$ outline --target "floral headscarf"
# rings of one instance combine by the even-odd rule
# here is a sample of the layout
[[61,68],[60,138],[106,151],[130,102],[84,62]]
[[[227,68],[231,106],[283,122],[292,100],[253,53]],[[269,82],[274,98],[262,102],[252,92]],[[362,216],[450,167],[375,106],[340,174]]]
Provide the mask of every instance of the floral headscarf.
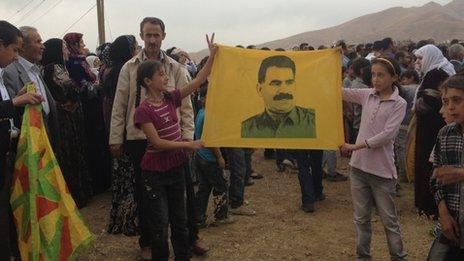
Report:
[[79,43],[83,37],[83,34],[79,33],[68,33],[63,38],[67,45],[67,47],[70,52],[70,60],[74,59],[77,62],[82,66],[85,71],[87,75],[91,80],[94,83],[97,79],[97,75],[94,74],[91,69],[88,63],[87,63],[85,55],[80,52],[79,47]]

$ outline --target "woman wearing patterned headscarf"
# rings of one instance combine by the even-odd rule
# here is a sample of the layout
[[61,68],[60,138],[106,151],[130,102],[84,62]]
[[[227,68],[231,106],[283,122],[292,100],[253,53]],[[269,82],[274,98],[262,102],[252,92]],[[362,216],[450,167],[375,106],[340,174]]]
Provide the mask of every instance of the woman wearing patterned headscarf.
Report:
[[91,69],[86,60],[85,51],[85,45],[83,39],[83,34],[79,33],[69,33],[64,36],[64,40],[70,53],[69,58],[70,59],[66,62],[66,66],[69,72],[71,77],[75,82],[79,84],[81,91],[90,83],[95,83],[97,79],[96,75],[92,73]]
[[[136,217],[135,187],[134,172],[133,167],[129,158],[124,152],[120,157],[113,159],[112,170],[112,206],[110,214],[110,222],[108,228],[108,232],[114,234],[122,233],[129,236],[135,235],[136,231],[135,219]],[[104,103],[105,121],[107,128],[107,137],[109,137],[109,122],[111,118],[111,112],[116,88],[120,71],[123,65],[135,54],[137,43],[135,37],[131,35],[125,35],[117,38],[111,45],[109,49],[109,56],[111,66],[107,68],[103,74],[102,81],[104,96]]]
[[44,44],[45,48],[43,53],[42,60],[44,80],[57,104],[58,119],[60,127],[60,148],[61,153],[57,154],[60,166],[69,189],[78,207],[81,208],[85,206],[92,195],[92,181],[87,166],[85,147],[85,134],[82,130],[84,129],[84,121],[82,107],[80,102],[78,85],[71,79],[64,63],[69,59],[69,52],[64,42],[60,39],[49,39]]
[[87,143],[87,159],[89,168],[92,178],[94,191],[98,193],[106,191],[110,187],[111,179],[111,165],[108,147],[105,141],[105,128],[103,120],[102,103],[102,99],[98,91],[98,82],[97,75],[94,74],[86,60],[85,51],[85,46],[82,33],[68,33],[63,37],[70,52],[69,60],[66,63],[66,67],[69,72],[70,76],[79,86],[79,96],[83,106],[85,125],[85,131]]
[[418,89],[417,97],[415,105],[415,115],[416,123],[415,136],[414,170],[415,188],[415,204],[420,213],[424,213],[428,216],[432,216],[437,214],[437,208],[435,201],[431,192],[429,182],[433,167],[429,160],[438,132],[445,124],[443,119],[439,112],[442,105],[439,87],[448,77],[455,74],[454,67],[443,55],[439,48],[433,45],[428,44],[413,52],[417,59],[416,64],[423,76],[423,79]]

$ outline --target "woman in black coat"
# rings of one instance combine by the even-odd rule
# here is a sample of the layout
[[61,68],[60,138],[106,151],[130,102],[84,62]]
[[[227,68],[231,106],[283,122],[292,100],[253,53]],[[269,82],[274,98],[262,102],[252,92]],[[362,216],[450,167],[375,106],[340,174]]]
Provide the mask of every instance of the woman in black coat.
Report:
[[435,143],[438,132],[445,124],[443,119],[439,112],[442,105],[439,87],[448,77],[455,74],[454,68],[450,62],[444,57],[442,53],[436,46],[430,44],[420,48],[414,53],[417,58],[416,64],[420,66],[420,69],[423,75],[423,79],[418,89],[417,97],[415,105],[415,111],[417,123],[416,132],[415,161],[415,205],[421,214],[425,214],[428,216],[437,216],[437,207],[429,185],[431,174],[432,176],[433,166],[430,157]]

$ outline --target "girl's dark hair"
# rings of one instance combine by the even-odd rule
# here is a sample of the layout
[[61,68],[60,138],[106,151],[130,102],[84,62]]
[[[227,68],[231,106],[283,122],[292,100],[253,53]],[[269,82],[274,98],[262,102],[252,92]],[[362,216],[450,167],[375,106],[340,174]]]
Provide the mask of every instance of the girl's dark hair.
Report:
[[462,72],[449,77],[440,87],[441,90],[454,89],[459,89],[464,91],[464,73]]
[[418,84],[420,80],[419,75],[415,70],[408,70],[403,73],[402,72],[401,78],[405,77],[408,78],[413,78],[415,83]]
[[372,65],[376,64],[380,64],[388,71],[391,76],[398,76],[398,80],[394,82],[394,86],[398,87],[399,95],[403,97],[404,93],[403,89],[400,84],[399,81],[400,74],[401,72],[401,68],[397,61],[393,59],[386,57],[381,56],[383,57],[376,58],[371,61]]
[[146,88],[144,80],[146,78],[151,78],[155,73],[159,71],[162,65],[162,63],[158,61],[143,61],[139,66],[137,70],[137,81],[136,79],[137,91],[136,95],[135,108],[136,106],[137,108],[140,103],[141,95],[141,87],[142,87]]
[[2,20],[0,20],[0,43],[4,45],[5,47],[15,43],[18,41],[18,38],[22,38],[23,36],[20,30],[13,25],[6,21]]

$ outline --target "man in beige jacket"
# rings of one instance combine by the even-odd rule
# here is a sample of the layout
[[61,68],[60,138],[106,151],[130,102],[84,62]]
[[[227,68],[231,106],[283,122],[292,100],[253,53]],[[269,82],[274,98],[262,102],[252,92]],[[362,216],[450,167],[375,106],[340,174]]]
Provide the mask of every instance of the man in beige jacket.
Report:
[[[150,259],[150,240],[147,225],[144,221],[141,194],[143,185],[141,175],[140,163],[145,151],[147,142],[146,137],[142,131],[134,126],[134,117],[135,109],[145,98],[145,90],[136,84],[137,71],[139,64],[146,60],[156,60],[162,62],[166,73],[169,78],[168,87],[170,89],[183,87],[189,80],[187,69],[168,56],[165,52],[161,50],[161,45],[166,36],[164,22],[157,18],[151,17],[147,17],[140,23],[140,36],[143,41],[145,46],[143,50],[125,64],[121,69],[116,90],[111,119],[109,143],[112,155],[116,157],[122,154],[124,143],[124,150],[130,157],[134,167],[136,183],[136,198],[138,206],[139,229],[140,233],[139,243],[142,250],[142,259]],[[192,140],[194,133],[194,114],[190,98],[188,97],[182,101],[182,105],[177,111],[180,121],[182,132],[182,138]],[[195,235],[199,232],[195,231],[189,231]]]

